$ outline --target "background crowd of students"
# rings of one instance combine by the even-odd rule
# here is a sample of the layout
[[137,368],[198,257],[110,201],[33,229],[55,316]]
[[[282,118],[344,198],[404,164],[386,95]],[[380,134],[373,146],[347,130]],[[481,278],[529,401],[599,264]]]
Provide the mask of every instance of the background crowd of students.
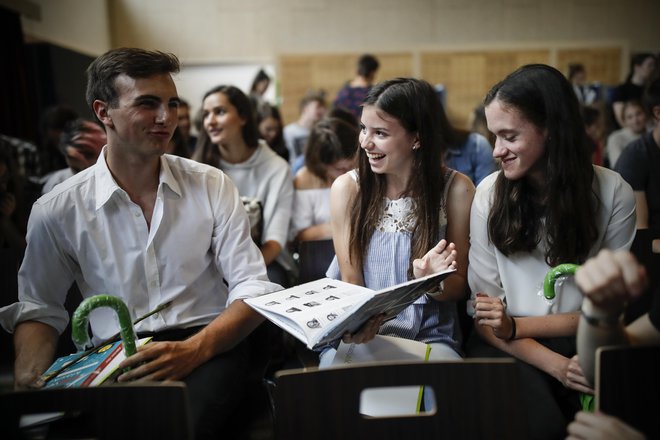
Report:
[[[547,302],[538,290],[547,269],[564,262],[583,264],[605,250],[624,251],[631,246],[636,229],[660,226],[660,85],[653,55],[634,56],[627,81],[613,89],[608,102],[611,120],[590,111],[603,94],[587,85],[585,68],[574,64],[567,76],[547,65],[522,66],[493,87],[475,112],[475,124],[485,117],[489,133],[453,128],[433,86],[420,79],[401,78],[376,81],[379,62],[372,54],[360,57],[354,78],[341,90],[329,111],[324,93],[312,90],[301,102],[299,119],[286,125],[275,106],[263,99],[271,78],[259,71],[248,94],[231,85],[216,86],[204,95],[199,116],[192,116],[187,102],[178,102],[178,124],[166,151],[221,170],[233,182],[245,208],[255,210],[250,236],[261,252],[270,281],[286,287],[296,284],[295,242],[333,239],[336,255],[327,275],[377,290],[451,266],[458,268],[434,293],[424,296],[387,324],[378,315],[345,341],[366,343],[378,333],[432,343],[433,359],[459,359],[465,356],[510,356],[519,359],[532,438],[561,438],[580,406],[579,393],[592,393],[590,374],[580,366],[576,341],[583,293],[590,290],[571,279],[559,288],[556,302]],[[17,147],[16,140],[3,138],[0,159],[0,245],[24,252],[29,208],[22,206],[20,165],[36,161],[45,194],[60,182],[95,164],[105,142],[111,143],[100,126],[60,107],[57,121],[44,128],[44,147],[37,150]],[[459,315],[468,313],[474,320],[474,330],[465,341],[459,325]],[[588,127],[600,123],[604,128],[590,139]],[[467,310],[459,308],[468,288]],[[332,356],[332,350],[325,350],[320,359]]]

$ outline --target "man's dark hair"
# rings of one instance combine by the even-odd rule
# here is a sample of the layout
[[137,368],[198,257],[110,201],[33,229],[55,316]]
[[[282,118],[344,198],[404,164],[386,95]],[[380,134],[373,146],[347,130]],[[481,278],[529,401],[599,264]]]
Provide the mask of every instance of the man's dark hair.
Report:
[[586,72],[584,65],[581,63],[570,63],[568,67],[568,74],[567,78],[571,82],[575,75]]
[[115,107],[118,103],[118,96],[114,82],[117,76],[124,74],[132,78],[146,78],[158,74],[179,72],[180,66],[178,58],[174,54],[135,48],[120,48],[111,50],[100,56],[91,63],[87,70],[87,82],[86,97],[87,103],[92,109],[92,103],[98,99],[106,102],[111,107]]
[[370,54],[363,54],[359,59],[357,65],[357,71],[358,75],[366,77],[374,73],[378,70],[379,66],[379,62],[376,57]]

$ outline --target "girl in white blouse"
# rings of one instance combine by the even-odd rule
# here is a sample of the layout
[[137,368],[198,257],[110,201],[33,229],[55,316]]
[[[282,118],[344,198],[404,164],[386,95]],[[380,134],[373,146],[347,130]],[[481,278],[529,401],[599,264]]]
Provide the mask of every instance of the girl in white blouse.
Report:
[[492,88],[485,100],[488,129],[497,136],[493,156],[501,161],[501,171],[488,176],[478,187],[471,210],[468,280],[473,295],[468,312],[474,316],[475,329],[467,347],[468,356],[511,356],[520,360],[521,378],[531,438],[564,438],[566,425],[579,407],[579,392],[592,392],[575,358],[575,339],[582,297],[571,279],[558,286],[556,298],[548,301],[542,294],[542,280],[550,268],[561,263],[582,263],[603,248],[628,248],[635,235],[635,206],[631,188],[618,174],[592,164],[577,100],[569,83],[559,71],[546,65],[528,65],[518,69]]

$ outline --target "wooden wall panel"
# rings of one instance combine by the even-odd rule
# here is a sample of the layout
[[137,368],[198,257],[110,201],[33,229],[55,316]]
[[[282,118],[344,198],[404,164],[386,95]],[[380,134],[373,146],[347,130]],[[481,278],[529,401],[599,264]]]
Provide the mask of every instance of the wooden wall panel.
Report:
[[[619,82],[624,53],[622,47],[583,48],[549,48],[478,50],[446,50],[376,54],[382,64],[377,76],[378,81],[400,76],[411,76],[417,71],[420,77],[435,85],[444,84],[447,100],[447,112],[453,124],[459,127],[465,127],[473,109],[482,102],[485,95],[492,86],[520,66],[532,63],[556,63],[556,67],[565,73],[569,63],[578,60],[586,66],[589,81],[599,81],[605,84],[615,84]],[[296,120],[298,116],[298,103],[307,91],[314,89],[324,89],[330,106],[340,87],[354,76],[356,62],[360,54],[310,54],[306,55],[283,55],[279,57],[282,104],[282,112],[286,123]]]
[[599,82],[606,85],[616,85],[622,81],[621,72],[621,68],[627,66],[622,66],[623,52],[621,48],[609,48],[560,49],[557,53],[557,68],[561,70],[564,74],[568,73],[568,64],[577,62],[582,63],[585,67],[588,82]]
[[446,110],[451,121],[458,127],[466,127],[469,116],[475,107],[481,103],[486,93],[492,86],[518,67],[525,64],[534,63],[549,63],[550,50],[523,50],[521,51],[473,51],[451,52],[425,52],[421,54],[421,77],[433,84],[444,84],[446,92]]
[[[299,117],[299,103],[306,93],[312,90],[324,89],[329,108],[337,93],[344,83],[354,77],[358,58],[361,54],[312,54],[308,55],[283,55],[279,57],[280,82],[282,101],[282,115],[286,123],[294,121]],[[378,73],[377,81],[400,76],[412,76],[412,53],[402,53],[380,54],[374,54],[379,60],[381,66]]]

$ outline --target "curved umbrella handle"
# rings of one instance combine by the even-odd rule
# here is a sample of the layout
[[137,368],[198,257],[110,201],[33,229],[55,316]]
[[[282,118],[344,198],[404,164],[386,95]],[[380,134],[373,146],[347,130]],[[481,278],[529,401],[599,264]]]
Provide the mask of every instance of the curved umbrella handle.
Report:
[[120,335],[123,343],[124,353],[128,357],[136,353],[135,336],[132,323],[128,309],[124,302],[120,298],[108,295],[97,295],[83,300],[74,313],[72,319],[72,338],[76,344],[82,346],[86,345],[89,340],[89,336],[87,332],[87,324],[89,319],[89,315],[92,310],[99,307],[109,307],[115,310],[118,316],[120,327]]
[[575,264],[570,264],[568,263],[559,265],[551,269],[546,275],[544,279],[543,288],[543,293],[546,299],[550,300],[554,299],[555,295],[555,282],[558,277],[568,275],[574,275],[576,271],[579,266]]

